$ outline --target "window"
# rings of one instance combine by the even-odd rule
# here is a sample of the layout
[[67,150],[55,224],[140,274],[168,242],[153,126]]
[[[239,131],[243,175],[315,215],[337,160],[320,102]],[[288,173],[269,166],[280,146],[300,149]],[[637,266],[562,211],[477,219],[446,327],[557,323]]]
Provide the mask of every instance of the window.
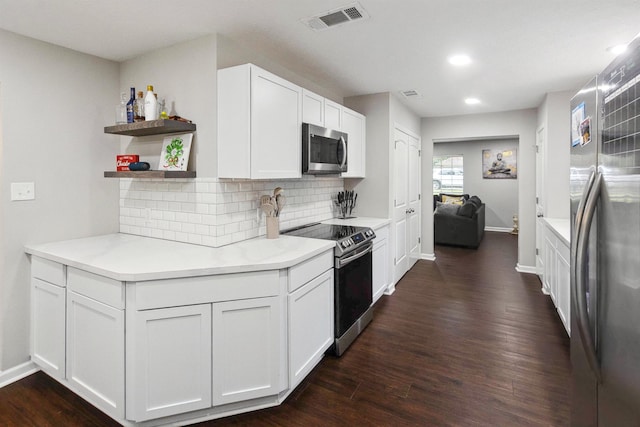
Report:
[[450,194],[463,194],[464,171],[463,166],[463,155],[448,155],[444,156],[433,156],[433,194],[445,193]]

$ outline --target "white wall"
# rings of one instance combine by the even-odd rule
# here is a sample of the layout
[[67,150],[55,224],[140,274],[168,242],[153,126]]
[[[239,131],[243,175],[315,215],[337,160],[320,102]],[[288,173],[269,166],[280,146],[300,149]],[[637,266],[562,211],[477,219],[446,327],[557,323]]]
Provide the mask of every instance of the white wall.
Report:
[[548,93],[538,111],[538,129],[543,129],[546,141],[544,153],[544,188],[543,201],[544,213],[545,217],[568,219],[570,214],[569,194],[570,144],[570,101],[577,90]]
[[[217,52],[216,35],[211,35],[157,50],[121,63],[119,80],[120,90],[128,93],[131,86],[146,93],[146,86],[152,84],[159,98],[165,98],[168,112],[173,108],[178,115],[193,121],[197,127],[190,157],[189,170],[195,170],[198,177],[215,177],[217,172],[217,134]],[[121,137],[123,153],[141,154],[141,161],[149,161],[153,170],[157,167],[162,146],[163,135],[141,138]],[[120,137],[112,136],[114,140]]]
[[[447,142],[433,144],[433,156],[452,155],[462,155],[464,164],[464,193],[478,196],[485,204],[485,226],[490,227],[507,229],[511,230],[513,225],[513,215],[518,213],[518,179],[482,179],[482,150],[487,149],[501,151],[508,148],[518,148],[518,139],[503,139],[501,140],[482,140]],[[428,192],[424,190],[426,200]],[[426,169],[424,173],[431,173]],[[442,192],[447,192],[445,188]],[[425,214],[430,211],[425,210]]]
[[[518,267],[535,269],[535,145],[537,113],[535,109],[529,109],[499,113],[427,118],[422,119],[422,145],[423,153],[422,158],[423,170],[432,170],[433,140],[457,140],[511,136],[519,138],[518,153],[518,188],[519,198],[518,207],[520,228],[518,250]],[[433,215],[423,215],[422,232],[423,252],[428,256],[434,254],[433,245]],[[422,186],[423,190],[432,188],[432,173],[422,173]]]
[[[118,231],[118,181],[103,178],[103,171],[113,168],[118,144],[103,133],[103,127],[113,123],[118,96],[118,64],[0,30],[0,82],[2,89],[0,104],[2,127],[0,161],[0,231],[1,239],[0,258],[3,262],[0,272],[0,341],[1,351],[0,370],[6,370],[29,360],[29,261],[23,250],[24,244],[53,241]],[[10,202],[10,186],[11,182],[34,182],[36,199],[32,201]]]

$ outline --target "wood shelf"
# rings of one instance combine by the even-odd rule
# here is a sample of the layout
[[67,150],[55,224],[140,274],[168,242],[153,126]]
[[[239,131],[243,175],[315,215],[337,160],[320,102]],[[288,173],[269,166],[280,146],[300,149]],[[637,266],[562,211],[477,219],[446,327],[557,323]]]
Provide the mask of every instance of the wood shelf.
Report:
[[155,178],[159,179],[172,178],[196,178],[196,171],[167,171],[149,170],[147,171],[104,171],[104,178]]
[[192,123],[187,123],[175,120],[163,119],[147,121],[104,127],[104,133],[132,136],[140,136],[155,135],[182,132],[192,132],[196,130],[196,125]]

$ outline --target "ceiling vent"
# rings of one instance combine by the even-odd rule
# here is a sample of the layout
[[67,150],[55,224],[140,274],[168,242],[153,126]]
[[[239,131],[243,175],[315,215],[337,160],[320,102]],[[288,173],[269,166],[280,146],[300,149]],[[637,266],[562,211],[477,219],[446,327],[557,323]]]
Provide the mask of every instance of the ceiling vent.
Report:
[[415,90],[404,90],[406,91],[401,91],[400,93],[404,98],[409,99],[415,99],[422,98],[422,95],[418,92]]
[[354,3],[347,6],[337,9],[329,11],[323,14],[301,20],[308,26],[315,31],[320,31],[347,23],[370,18],[369,15],[359,3]]

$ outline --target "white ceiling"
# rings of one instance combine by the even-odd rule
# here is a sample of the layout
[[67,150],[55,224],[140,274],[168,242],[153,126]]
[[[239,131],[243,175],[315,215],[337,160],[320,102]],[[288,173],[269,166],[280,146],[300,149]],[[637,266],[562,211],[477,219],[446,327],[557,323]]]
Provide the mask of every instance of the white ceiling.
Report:
[[[152,50],[212,33],[217,33],[261,52],[291,71],[346,96],[383,92],[397,93],[410,89],[418,91],[423,97],[404,102],[421,117],[491,112],[538,107],[547,92],[577,89],[613,59],[606,47],[630,41],[640,30],[640,0],[358,0],[371,18],[317,32],[302,24],[302,19],[351,4],[354,0],[57,0],[0,0],[0,28],[104,58],[121,61]],[[474,62],[466,68],[456,69],[447,63],[447,56],[462,52],[469,54]],[[471,96],[481,99],[482,104],[466,106],[462,99]]]

